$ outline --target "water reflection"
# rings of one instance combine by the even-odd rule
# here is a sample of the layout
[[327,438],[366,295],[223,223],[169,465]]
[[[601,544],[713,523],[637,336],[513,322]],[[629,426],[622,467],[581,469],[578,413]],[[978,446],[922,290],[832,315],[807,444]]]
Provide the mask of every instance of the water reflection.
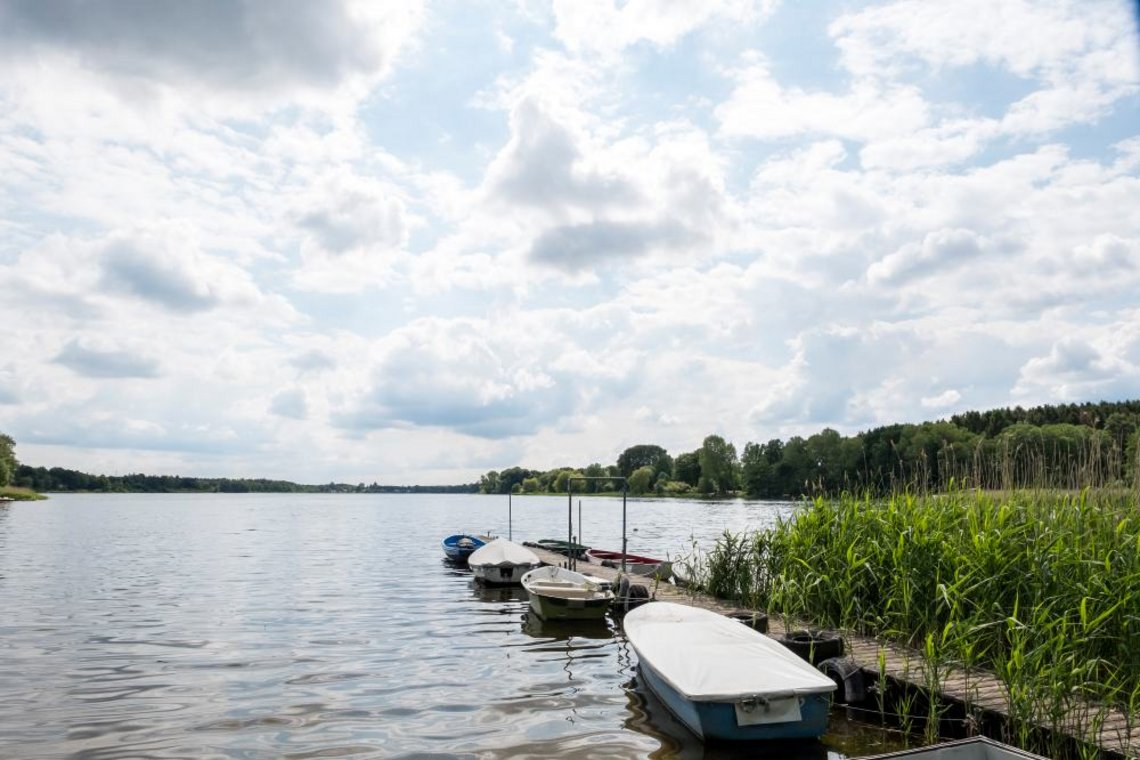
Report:
[[672,714],[660,699],[635,676],[622,684],[628,698],[628,717],[622,722],[625,728],[645,734],[660,742],[660,747],[648,756],[655,759],[730,760],[838,760],[842,755],[831,752],[825,744],[812,740],[756,742],[737,744],[704,744]]
[[[453,532],[457,518],[498,528],[499,500],[472,496],[254,495],[72,495],[0,508],[0,739],[10,757],[275,757],[290,756],[544,758],[742,757],[703,746],[636,682],[636,658],[613,620],[560,622],[530,616],[523,588],[479,586],[465,566],[444,563],[439,540]],[[769,522],[780,510],[762,504],[638,503],[631,519],[644,521],[638,539],[647,553],[664,555],[700,529],[715,537],[724,527]],[[559,534],[566,524],[564,499],[515,499],[515,535],[533,538]],[[611,501],[585,501],[583,512],[598,545],[619,545],[620,512]]]
[[528,609],[522,616],[521,629],[526,635],[536,639],[551,641],[569,641],[574,639],[597,640],[612,640],[614,636],[613,623],[607,618],[592,620],[545,620]]
[[480,602],[498,604],[509,602],[528,602],[527,591],[520,586],[488,586],[473,579],[470,584],[474,598]]

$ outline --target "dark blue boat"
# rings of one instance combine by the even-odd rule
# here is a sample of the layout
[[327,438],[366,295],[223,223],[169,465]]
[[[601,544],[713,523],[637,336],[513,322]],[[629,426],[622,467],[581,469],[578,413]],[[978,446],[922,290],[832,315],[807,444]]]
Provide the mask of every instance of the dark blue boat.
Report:
[[466,563],[469,557],[475,550],[484,545],[485,541],[478,537],[468,534],[455,534],[443,539],[442,544],[445,555],[450,560],[457,563]]

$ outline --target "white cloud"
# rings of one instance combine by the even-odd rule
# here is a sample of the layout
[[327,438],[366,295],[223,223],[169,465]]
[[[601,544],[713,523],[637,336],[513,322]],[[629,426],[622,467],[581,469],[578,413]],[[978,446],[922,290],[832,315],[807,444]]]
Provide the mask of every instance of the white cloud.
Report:
[[0,427],[34,464],[294,478],[309,481],[457,482],[513,464],[536,467],[613,459],[627,445],[655,441],[678,453],[716,430],[738,444],[832,427],[845,431],[1003,405],[1136,396],[1140,359],[1140,143],[1126,121],[1140,102],[1133,23],[1122,4],[1006,1],[952,7],[905,1],[863,7],[624,2],[489,5],[474,16],[451,8],[340,3],[282,11],[278,3],[90,8],[65,0],[49,16],[40,3],[14,2],[0,8],[0,207],[0,325],[0,351],[20,361],[0,364]]
[[635,0],[619,4],[611,0],[555,0],[553,8],[556,20],[555,35],[572,51],[592,51],[612,55],[643,40],[659,47],[669,47],[686,35],[711,22],[741,24],[769,15],[776,4],[774,0],[766,0],[758,4],[736,0],[686,0],[664,4]]
[[951,407],[961,400],[961,394],[957,391],[953,389],[949,389],[935,396],[921,398],[921,405],[925,408],[937,410]]
[[832,135],[863,141],[894,135],[908,135],[927,126],[930,120],[927,103],[915,87],[898,85],[884,86],[873,79],[855,82],[850,91],[842,94],[783,87],[775,80],[763,62],[756,62],[734,73],[736,87],[730,99],[715,109],[721,131],[724,135],[762,139],[783,138],[806,134]]

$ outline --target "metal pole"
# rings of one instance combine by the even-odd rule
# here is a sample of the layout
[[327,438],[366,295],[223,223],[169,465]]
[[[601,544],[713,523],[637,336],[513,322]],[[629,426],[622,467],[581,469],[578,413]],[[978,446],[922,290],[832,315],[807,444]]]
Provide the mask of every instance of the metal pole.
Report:
[[574,569],[573,564],[574,555],[573,544],[573,526],[572,519],[573,515],[572,492],[572,486],[570,481],[568,481],[568,534],[567,561],[566,565],[568,569]]
[[626,572],[626,560],[627,548],[626,525],[626,498],[628,487],[628,483],[626,480],[623,484],[623,509],[622,514],[623,518],[622,522],[623,526],[622,531],[622,555],[621,570],[624,575]]
[[582,503],[579,499],[578,510],[578,516],[579,520],[578,524],[579,528],[578,538],[578,542],[582,544],[582,534],[581,530],[582,526]]
[[513,534],[512,530],[513,520],[512,521],[513,515],[512,495],[509,491],[508,496],[508,540],[513,540]]

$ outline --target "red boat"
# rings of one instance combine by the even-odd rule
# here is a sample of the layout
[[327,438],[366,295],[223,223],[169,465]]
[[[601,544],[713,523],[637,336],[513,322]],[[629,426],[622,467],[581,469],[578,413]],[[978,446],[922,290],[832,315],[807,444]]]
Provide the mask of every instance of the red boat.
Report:
[[[626,568],[630,573],[643,576],[655,577],[661,580],[667,580],[672,573],[672,563],[666,560],[657,559],[638,555],[626,554],[625,558]],[[620,568],[623,556],[621,552],[590,548],[586,552],[587,559],[592,563],[614,568]]]

